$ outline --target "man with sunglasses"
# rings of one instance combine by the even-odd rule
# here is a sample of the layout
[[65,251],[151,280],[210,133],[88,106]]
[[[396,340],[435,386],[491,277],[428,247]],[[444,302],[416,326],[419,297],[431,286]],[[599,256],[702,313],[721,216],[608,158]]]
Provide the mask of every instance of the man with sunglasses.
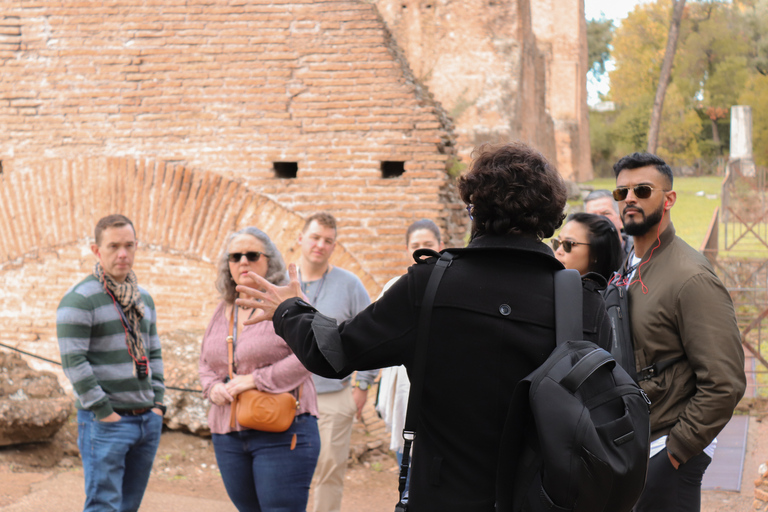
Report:
[[651,455],[646,486],[634,512],[700,511],[701,480],[714,452],[717,435],[729,420],[736,405],[745,392],[744,356],[733,306],[729,293],[714,272],[707,259],[677,236],[669,212],[676,202],[671,169],[660,157],[645,153],[634,153],[619,160],[614,166],[617,188],[612,192],[619,205],[626,232],[634,237],[634,247],[626,280],[629,295],[631,328],[639,383],[651,400]]
[[[321,449],[313,479],[314,503],[314,512],[340,512],[344,480],[354,417],[360,415],[367,398],[368,389],[378,374],[378,370],[357,372],[354,384],[349,376],[343,379],[330,379],[313,375],[318,397],[319,420],[318,425],[321,441]],[[299,272],[302,291],[316,308],[327,316],[335,319],[339,324],[355,316],[370,304],[370,299],[360,279],[352,273],[329,263],[330,258],[336,246],[337,227],[335,218],[330,213],[320,212],[314,214],[307,219],[297,241],[300,249]]]
[[132,268],[137,245],[133,224],[126,216],[116,214],[102,218],[95,227],[95,243],[90,246],[97,260],[92,274],[71,288],[62,299],[57,311],[57,331],[63,370],[72,383],[78,411],[78,444],[83,464],[86,499],[84,511],[137,511],[142,501],[161,436],[165,408],[163,404],[164,384],[160,342],[156,326],[156,310],[151,296],[139,286]]

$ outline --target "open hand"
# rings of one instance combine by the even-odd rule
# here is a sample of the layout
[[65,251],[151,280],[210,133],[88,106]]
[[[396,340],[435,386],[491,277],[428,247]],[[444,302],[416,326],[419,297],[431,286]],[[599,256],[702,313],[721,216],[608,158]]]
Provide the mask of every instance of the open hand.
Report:
[[287,286],[276,286],[254,272],[247,273],[254,283],[253,287],[242,285],[236,287],[237,291],[246,295],[251,298],[239,298],[235,301],[237,305],[256,309],[254,316],[244,322],[244,325],[250,325],[267,320],[271,320],[277,307],[286,300],[295,297],[301,298],[302,294],[296,265],[292,263],[288,267],[288,271],[290,280]]

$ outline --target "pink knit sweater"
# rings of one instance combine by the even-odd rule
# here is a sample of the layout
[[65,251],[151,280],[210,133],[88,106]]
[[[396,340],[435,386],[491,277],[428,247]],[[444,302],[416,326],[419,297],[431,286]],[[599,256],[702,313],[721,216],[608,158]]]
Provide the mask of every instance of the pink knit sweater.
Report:
[[[236,336],[234,361],[238,374],[252,374],[258,390],[275,393],[292,392],[302,385],[301,402],[296,414],[308,413],[316,417],[318,416],[316,391],[309,371],[305,369],[282,338],[276,335],[271,321],[265,321],[254,325],[247,326]],[[215,311],[203,339],[199,364],[199,371],[204,397],[208,399],[211,388],[217,383],[224,382],[228,375],[227,343],[226,338],[229,334],[229,323],[226,314],[226,304],[222,301]],[[212,433],[223,434],[230,432],[230,405],[220,406],[211,403],[208,419],[209,427]],[[245,429],[238,424],[236,430]]]

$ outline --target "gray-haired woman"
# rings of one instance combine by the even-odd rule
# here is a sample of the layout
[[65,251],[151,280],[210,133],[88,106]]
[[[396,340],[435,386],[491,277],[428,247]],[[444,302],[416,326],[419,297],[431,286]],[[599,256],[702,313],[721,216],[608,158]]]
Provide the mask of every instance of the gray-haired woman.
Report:
[[[276,286],[287,282],[285,262],[277,249],[265,232],[253,227],[247,227],[229,236],[219,261],[216,285],[223,299],[216,309],[203,338],[199,367],[204,396],[212,402],[208,418],[217,460],[228,495],[239,511],[305,511],[309,489],[320,448],[317,420],[316,394],[311,375],[298,360],[284,341],[276,335],[270,322],[247,326],[243,322],[254,315],[257,309],[239,307],[234,304],[238,294],[234,288],[239,284],[253,284],[247,272],[254,272]],[[287,431],[278,433],[252,430],[237,424],[232,429],[230,425],[230,404],[239,393],[253,388],[272,393],[292,392],[302,397],[294,422]],[[234,356],[235,377],[230,380],[226,337],[231,334],[230,321],[236,328]]]

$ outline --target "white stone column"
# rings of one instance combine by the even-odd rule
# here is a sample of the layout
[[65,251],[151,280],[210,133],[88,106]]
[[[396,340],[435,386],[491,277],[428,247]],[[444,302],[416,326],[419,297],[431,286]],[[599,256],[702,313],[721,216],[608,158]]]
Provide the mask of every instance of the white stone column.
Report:
[[730,148],[729,162],[739,161],[742,176],[755,177],[755,166],[752,151],[752,114],[750,106],[740,105],[731,106],[731,125]]

